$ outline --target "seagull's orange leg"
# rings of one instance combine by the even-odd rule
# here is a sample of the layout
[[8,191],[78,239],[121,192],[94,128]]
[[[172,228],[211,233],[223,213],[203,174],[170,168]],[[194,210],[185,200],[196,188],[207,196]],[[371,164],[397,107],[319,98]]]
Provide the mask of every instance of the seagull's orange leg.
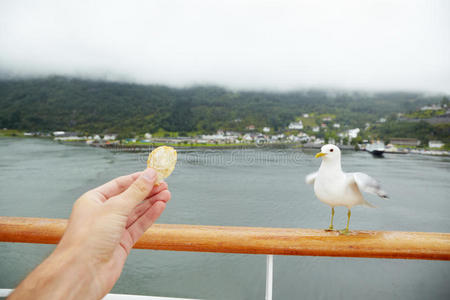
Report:
[[348,218],[347,222],[347,226],[345,229],[338,231],[342,234],[347,235],[349,232],[349,224],[351,215],[351,211],[352,210],[348,209],[348,213],[347,214]]
[[334,216],[335,212],[334,207],[332,207],[331,220],[331,221],[330,225],[328,229],[324,229],[327,231],[332,231],[334,230],[333,223]]

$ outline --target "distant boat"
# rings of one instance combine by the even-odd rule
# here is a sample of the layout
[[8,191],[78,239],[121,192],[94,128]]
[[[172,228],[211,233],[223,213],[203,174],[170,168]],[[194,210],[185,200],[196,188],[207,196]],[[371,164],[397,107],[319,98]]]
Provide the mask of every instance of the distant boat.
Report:
[[376,143],[368,144],[366,147],[366,151],[372,154],[373,156],[378,157],[383,157],[384,151],[385,153],[385,147],[384,143],[380,142],[378,142]]

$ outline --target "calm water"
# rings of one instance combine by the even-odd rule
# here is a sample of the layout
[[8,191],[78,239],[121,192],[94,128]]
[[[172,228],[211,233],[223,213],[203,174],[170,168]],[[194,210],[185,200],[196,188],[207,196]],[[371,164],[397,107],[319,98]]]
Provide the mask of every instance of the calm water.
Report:
[[[229,150],[180,150],[177,168],[168,180],[173,197],[159,223],[285,227],[325,228],[329,221],[329,208],[315,199],[311,186],[304,185],[304,176],[318,168],[320,161],[313,158],[313,153],[299,150],[273,150],[260,149],[243,151]],[[145,168],[146,154],[116,153],[90,147],[65,145],[38,139],[0,139],[0,215],[35,217],[68,218],[73,203],[82,193],[117,176]],[[274,260],[274,299],[450,299],[450,263],[427,261],[276,256]],[[374,159],[364,152],[343,152],[343,167],[345,171],[363,171],[379,179],[392,198],[387,201],[370,196],[366,197],[379,208],[356,207],[352,211],[351,229],[360,229],[450,232],[450,159],[409,155],[389,155],[384,159]],[[112,292],[121,293],[212,299],[264,299],[265,285],[265,255],[218,254],[138,250],[132,250],[122,275]],[[13,244],[0,243],[0,288],[12,288],[54,248],[48,245]],[[345,226],[346,210],[338,207],[335,222],[338,228]]]

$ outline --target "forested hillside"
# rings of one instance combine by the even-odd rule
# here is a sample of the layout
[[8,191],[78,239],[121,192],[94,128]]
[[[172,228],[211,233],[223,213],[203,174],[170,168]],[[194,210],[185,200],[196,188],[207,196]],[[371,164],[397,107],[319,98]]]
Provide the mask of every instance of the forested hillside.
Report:
[[303,113],[332,114],[336,116],[335,121],[345,125],[363,127],[366,122],[373,122],[379,118],[401,112],[413,111],[422,105],[440,101],[440,97],[428,97],[414,93],[383,93],[371,94],[352,92],[334,92],[315,90],[288,92],[234,91],[212,86],[201,86],[185,88],[173,88],[156,85],[142,85],[75,79],[59,77],[52,77],[44,79],[4,80],[0,81],[0,127],[34,131],[66,130],[93,133],[115,132],[123,135],[164,130],[184,134],[213,132],[220,128],[227,130],[245,130],[246,126],[252,124],[259,128],[267,125],[275,130],[280,130]]

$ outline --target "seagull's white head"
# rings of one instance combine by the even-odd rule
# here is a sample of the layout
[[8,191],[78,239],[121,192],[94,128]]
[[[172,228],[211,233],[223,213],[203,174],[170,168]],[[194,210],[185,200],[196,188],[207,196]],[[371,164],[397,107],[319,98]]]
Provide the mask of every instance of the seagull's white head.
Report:
[[326,161],[340,161],[341,153],[340,149],[336,146],[332,144],[328,144],[323,146],[322,145],[321,152],[317,153],[315,157],[317,158],[319,157],[323,157],[323,160]]

